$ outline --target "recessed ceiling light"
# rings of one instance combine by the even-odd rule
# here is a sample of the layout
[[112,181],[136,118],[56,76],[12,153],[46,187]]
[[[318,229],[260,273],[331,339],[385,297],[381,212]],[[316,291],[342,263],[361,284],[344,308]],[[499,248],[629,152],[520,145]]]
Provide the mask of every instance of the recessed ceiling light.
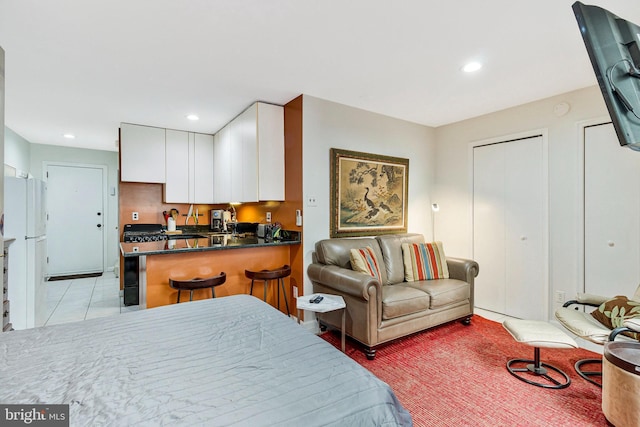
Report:
[[69,139],[75,139],[75,135],[69,133],[65,133],[63,136],[64,138]]
[[199,120],[199,117],[197,115],[193,114],[190,114],[186,116],[188,120],[195,121]]
[[465,72],[470,73],[475,72],[481,69],[482,68],[482,64],[474,61],[475,62],[469,62],[461,69]]

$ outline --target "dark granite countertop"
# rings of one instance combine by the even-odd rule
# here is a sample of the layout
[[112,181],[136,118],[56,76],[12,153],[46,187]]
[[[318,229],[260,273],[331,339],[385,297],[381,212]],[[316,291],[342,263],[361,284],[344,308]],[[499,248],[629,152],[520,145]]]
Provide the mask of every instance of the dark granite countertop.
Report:
[[145,255],[151,255],[199,252],[219,250],[241,249],[246,248],[291,245],[300,244],[299,232],[291,232],[291,238],[287,240],[265,241],[265,239],[258,238],[254,236],[238,237],[234,237],[228,234],[224,235],[211,235],[201,238],[175,238],[171,240],[148,242],[127,243],[121,242],[120,245],[121,252],[124,257],[135,257]]

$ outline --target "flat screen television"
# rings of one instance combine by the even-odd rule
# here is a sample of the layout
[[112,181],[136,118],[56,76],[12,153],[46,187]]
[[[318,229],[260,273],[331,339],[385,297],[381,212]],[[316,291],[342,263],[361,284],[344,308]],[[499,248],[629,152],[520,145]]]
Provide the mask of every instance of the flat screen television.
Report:
[[599,85],[621,146],[626,146],[640,152],[640,26],[623,19],[602,8],[575,2],[572,7]]

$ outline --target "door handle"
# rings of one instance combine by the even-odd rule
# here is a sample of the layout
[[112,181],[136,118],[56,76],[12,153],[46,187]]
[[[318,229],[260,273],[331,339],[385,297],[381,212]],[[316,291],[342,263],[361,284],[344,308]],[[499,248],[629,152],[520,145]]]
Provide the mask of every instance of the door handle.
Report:
[[102,227],[102,224],[97,224],[97,227],[100,228]]

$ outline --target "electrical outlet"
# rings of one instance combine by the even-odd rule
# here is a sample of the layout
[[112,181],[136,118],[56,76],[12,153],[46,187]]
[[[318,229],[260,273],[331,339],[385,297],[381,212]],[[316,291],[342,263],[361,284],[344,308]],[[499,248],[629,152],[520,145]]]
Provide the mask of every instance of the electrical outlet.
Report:
[[266,212],[266,221],[267,223],[271,223],[272,219],[271,214],[271,212]]
[[298,288],[297,286],[293,286],[293,298],[297,298],[298,296]]
[[296,215],[295,222],[296,226],[302,226],[302,217],[301,210],[297,209],[299,210],[296,210]]
[[555,294],[555,303],[559,304],[563,304],[566,301],[565,296],[565,292],[563,291],[556,291]]
[[317,197],[315,196],[308,196],[307,199],[307,206],[310,207],[317,207]]
[[137,212],[132,212],[132,220],[136,221],[139,220],[139,213]]

